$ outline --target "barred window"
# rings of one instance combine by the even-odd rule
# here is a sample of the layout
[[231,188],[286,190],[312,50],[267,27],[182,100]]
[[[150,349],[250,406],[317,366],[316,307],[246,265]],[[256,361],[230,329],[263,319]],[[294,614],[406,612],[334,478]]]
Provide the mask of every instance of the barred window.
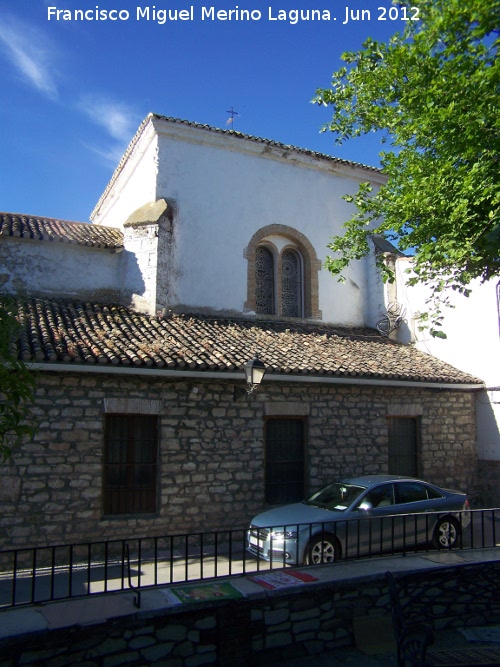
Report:
[[419,439],[420,435],[419,422],[419,418],[411,417],[388,417],[388,449],[389,453],[388,470],[389,474],[394,474],[414,477],[419,475]]
[[103,489],[103,511],[105,515],[140,514],[156,513],[157,495],[158,422],[158,415],[105,414]]
[[304,479],[305,475],[304,444],[304,420],[296,418],[281,419],[277,418],[267,420],[265,430],[265,495],[267,504],[281,504],[299,501],[304,498]]

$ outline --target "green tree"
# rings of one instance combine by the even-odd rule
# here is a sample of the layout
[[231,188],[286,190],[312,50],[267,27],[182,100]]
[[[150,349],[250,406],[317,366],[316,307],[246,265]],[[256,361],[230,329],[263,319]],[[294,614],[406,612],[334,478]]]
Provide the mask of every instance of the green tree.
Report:
[[[445,304],[449,288],[468,295],[470,282],[477,277],[486,280],[500,273],[500,109],[500,60],[498,56],[500,19],[500,0],[419,0],[413,9],[410,3],[396,3],[390,11],[408,19],[403,32],[395,35],[385,44],[368,39],[361,50],[342,54],[346,65],[333,74],[331,88],[318,90],[313,102],[333,106],[333,119],[323,129],[336,133],[336,144],[370,132],[378,132],[389,149],[381,152],[382,169],[388,182],[375,193],[367,183],[361,185],[356,196],[344,197],[356,205],[356,213],[344,224],[345,234],[333,238],[328,247],[335,254],[327,258],[326,265],[331,272],[340,276],[350,262],[368,255],[370,234],[376,233],[396,242],[400,250],[414,252],[414,273],[409,282],[428,284],[432,302]],[[433,335],[444,336],[440,329],[442,316],[439,304],[430,317]],[[379,261],[386,279],[394,279]]]
[[26,364],[18,359],[16,341],[19,335],[20,328],[18,322],[10,312],[11,308],[8,301],[4,301],[0,306],[0,463],[10,458],[12,448],[24,435],[33,435],[35,430],[32,424],[29,407],[33,400],[34,396],[35,379]]

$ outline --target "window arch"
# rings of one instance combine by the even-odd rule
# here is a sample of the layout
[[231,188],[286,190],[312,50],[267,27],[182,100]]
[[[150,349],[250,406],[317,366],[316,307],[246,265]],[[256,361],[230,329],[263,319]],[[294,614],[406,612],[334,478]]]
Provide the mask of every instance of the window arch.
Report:
[[244,257],[248,260],[247,289],[247,299],[244,305],[245,311],[253,311],[258,314],[321,319],[321,312],[319,308],[318,283],[318,273],[322,265],[317,257],[313,247],[305,236],[293,228],[283,225],[270,225],[259,230],[252,238],[244,253]]

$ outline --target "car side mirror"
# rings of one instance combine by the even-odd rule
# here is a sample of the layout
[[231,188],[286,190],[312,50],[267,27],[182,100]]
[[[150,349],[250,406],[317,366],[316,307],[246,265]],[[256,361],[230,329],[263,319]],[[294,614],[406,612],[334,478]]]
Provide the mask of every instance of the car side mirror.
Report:
[[367,501],[363,501],[359,506],[358,509],[361,510],[365,511],[369,511],[373,509],[373,504]]

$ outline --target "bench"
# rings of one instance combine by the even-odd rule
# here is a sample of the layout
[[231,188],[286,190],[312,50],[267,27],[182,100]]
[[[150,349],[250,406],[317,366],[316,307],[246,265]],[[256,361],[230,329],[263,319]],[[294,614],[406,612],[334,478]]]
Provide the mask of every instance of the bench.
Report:
[[500,561],[487,563],[459,565],[397,576],[387,571],[386,578],[390,599],[397,652],[397,667],[439,667],[445,665],[457,667],[493,666],[500,667],[500,644],[491,646],[481,645],[461,648],[441,649],[433,647],[441,631],[449,628],[466,627],[500,623]]

